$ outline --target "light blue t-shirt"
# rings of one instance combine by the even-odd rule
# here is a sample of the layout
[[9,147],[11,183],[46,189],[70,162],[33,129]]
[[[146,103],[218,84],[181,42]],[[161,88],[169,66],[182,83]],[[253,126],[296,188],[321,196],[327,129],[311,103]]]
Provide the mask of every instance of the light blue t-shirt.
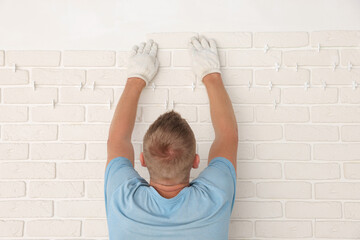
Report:
[[116,157],[108,165],[105,172],[104,189],[107,220],[110,240],[149,240],[153,239],[160,240],[181,240],[223,240],[228,239],[228,233],[230,217],[233,208],[236,190],[236,177],[234,167],[230,161],[222,157],[214,157],[208,166],[200,173],[198,177],[190,182],[190,186],[184,188],[174,197],[169,199],[162,197],[133,167],[130,161],[124,157]]

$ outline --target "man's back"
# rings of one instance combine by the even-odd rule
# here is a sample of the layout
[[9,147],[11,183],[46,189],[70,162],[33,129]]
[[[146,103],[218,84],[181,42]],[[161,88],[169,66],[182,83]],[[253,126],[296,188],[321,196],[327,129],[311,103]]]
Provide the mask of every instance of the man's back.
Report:
[[216,240],[227,239],[229,226],[229,221],[234,202],[236,187],[236,176],[234,167],[229,160],[221,157],[214,158],[206,168],[201,172],[197,178],[190,182],[190,185],[181,190],[175,197],[168,199],[163,197],[144,179],[134,170],[130,161],[123,157],[119,157],[112,160],[107,167],[105,174],[105,204],[108,221],[109,239],[135,239],[139,240],[146,239],[212,239]]

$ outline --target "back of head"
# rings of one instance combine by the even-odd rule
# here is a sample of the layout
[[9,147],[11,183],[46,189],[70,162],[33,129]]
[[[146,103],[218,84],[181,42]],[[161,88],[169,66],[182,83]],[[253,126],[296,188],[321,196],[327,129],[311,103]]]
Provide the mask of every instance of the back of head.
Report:
[[144,157],[151,179],[156,182],[167,181],[176,184],[187,182],[189,178],[191,169],[193,164],[196,152],[196,142],[194,134],[191,128],[185,119],[182,118],[180,114],[172,110],[161,115],[151,124],[143,139],[143,151]]

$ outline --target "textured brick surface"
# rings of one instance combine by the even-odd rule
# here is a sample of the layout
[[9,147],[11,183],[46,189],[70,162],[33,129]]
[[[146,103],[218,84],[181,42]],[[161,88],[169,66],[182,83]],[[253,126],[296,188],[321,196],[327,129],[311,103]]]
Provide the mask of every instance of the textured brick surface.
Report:
[[[141,92],[132,139],[135,153],[135,169],[149,182],[149,173],[139,162],[144,134],[150,125],[160,114],[173,109],[189,122],[197,141],[197,152],[201,159],[199,168],[191,171],[190,180],[195,179],[207,165],[208,155],[214,136],[207,92],[202,82],[191,71],[191,62],[186,47],[191,36],[202,35],[216,39],[224,84],[232,102],[239,132],[237,160],[237,176],[235,202],[230,222],[229,239],[265,240],[296,239],[360,239],[360,106],[360,30],[306,32],[203,32],[153,33],[146,35],[159,43],[160,70],[154,79],[155,89],[151,84]],[[104,174],[107,155],[106,143],[110,124],[118,101],[126,83],[126,68],[128,52],[116,49],[100,50],[0,50],[0,239],[69,239],[73,240],[108,239],[104,200]],[[19,66],[14,72],[13,64]]]

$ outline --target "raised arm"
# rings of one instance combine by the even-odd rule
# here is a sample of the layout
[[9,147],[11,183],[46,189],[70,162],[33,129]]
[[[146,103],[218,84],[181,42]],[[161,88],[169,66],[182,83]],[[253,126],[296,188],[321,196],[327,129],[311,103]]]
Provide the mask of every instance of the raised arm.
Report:
[[220,66],[216,45],[214,40],[210,39],[208,42],[205,38],[198,39],[192,38],[189,47],[190,53],[192,57],[193,70],[198,78],[201,79],[206,87],[210,104],[210,110],[211,118],[215,133],[215,138],[210,149],[208,159],[208,164],[215,157],[223,157],[229,159],[234,166],[236,173],[237,165],[238,129],[234,112],[231,101],[225,88],[221,77]]

